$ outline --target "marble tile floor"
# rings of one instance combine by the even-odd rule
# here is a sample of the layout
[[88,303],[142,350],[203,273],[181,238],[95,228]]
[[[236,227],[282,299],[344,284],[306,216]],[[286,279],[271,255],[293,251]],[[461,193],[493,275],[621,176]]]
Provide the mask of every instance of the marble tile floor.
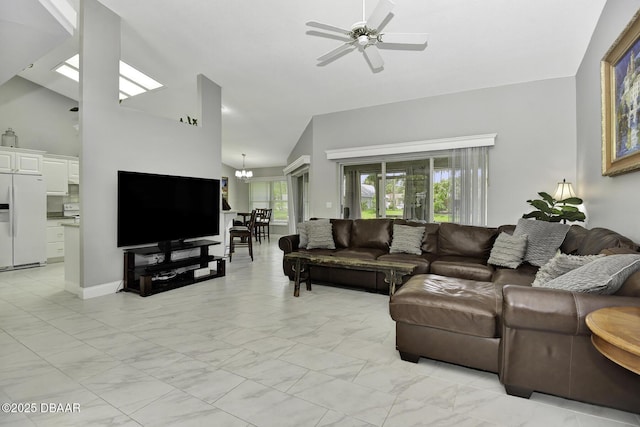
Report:
[[145,298],[127,292],[83,301],[64,291],[63,264],[51,264],[45,267],[0,273],[0,403],[33,404],[34,412],[0,413],[0,426],[386,426],[640,426],[638,415],[536,393],[528,400],[507,396],[496,375],[422,358],[418,364],[402,362],[394,348],[394,324],[388,313],[388,296],[318,285],[310,293],[303,288],[299,298],[292,298],[293,286],[283,274],[276,236],[269,243],[256,244],[254,263],[240,249],[227,266],[227,276]]

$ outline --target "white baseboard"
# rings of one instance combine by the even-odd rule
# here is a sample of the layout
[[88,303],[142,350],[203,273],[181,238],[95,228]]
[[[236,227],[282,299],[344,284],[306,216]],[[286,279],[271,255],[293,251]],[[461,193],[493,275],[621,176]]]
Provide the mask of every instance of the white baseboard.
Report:
[[70,282],[66,282],[65,290],[72,293],[76,295],[80,298],[84,300],[107,295],[114,294],[119,290],[122,284],[122,281],[116,281],[99,285],[93,286],[87,288],[83,288],[78,285]]

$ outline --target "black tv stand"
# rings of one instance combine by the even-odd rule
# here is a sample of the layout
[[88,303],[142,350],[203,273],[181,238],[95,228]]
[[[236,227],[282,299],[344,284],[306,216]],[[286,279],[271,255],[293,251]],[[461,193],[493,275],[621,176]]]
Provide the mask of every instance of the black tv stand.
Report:
[[[225,276],[225,258],[209,255],[209,246],[220,244],[220,242],[209,240],[186,241],[174,242],[168,245],[151,246],[128,249],[124,250],[124,291],[135,292],[142,296],[146,296],[195,283],[213,278]],[[211,261],[216,261],[216,270],[204,276],[194,277],[194,270],[207,267]],[[172,261],[172,254],[177,251],[199,248],[199,255],[195,256],[177,257]],[[143,263],[136,266],[136,254],[149,258],[156,256],[157,263]]]
[[[170,251],[194,248],[194,243],[200,242],[198,241],[194,242],[181,240],[175,241],[167,241],[159,242],[157,246],[159,250],[163,252]],[[220,242],[215,242],[218,243]]]

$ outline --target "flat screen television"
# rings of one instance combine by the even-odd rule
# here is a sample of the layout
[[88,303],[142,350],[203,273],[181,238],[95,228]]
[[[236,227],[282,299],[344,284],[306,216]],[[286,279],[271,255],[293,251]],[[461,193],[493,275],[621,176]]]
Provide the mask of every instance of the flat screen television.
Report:
[[184,243],[184,239],[219,235],[220,196],[220,180],[213,179],[166,175],[124,171],[118,171],[117,236],[117,247],[157,243],[162,247],[171,247],[172,242]]

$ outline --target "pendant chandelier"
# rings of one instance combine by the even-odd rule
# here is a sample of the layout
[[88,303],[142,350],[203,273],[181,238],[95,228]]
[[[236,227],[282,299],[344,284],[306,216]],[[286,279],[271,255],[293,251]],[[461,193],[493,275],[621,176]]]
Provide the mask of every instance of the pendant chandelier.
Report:
[[235,174],[236,178],[245,181],[249,180],[253,175],[252,171],[247,171],[245,168],[245,158],[246,156],[243,152],[242,156],[243,156],[242,168],[241,172],[240,170],[236,170]]

